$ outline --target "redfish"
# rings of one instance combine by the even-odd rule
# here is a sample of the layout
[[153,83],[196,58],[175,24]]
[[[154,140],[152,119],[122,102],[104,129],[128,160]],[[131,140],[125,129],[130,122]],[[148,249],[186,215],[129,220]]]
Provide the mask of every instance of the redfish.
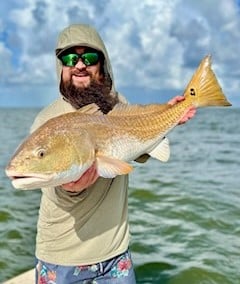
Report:
[[26,138],[24,142],[19,146],[6,168],[6,174],[12,180],[12,184],[15,188],[30,189],[53,186],[57,186],[78,180],[86,170],[88,170],[95,163],[99,176],[106,178],[112,178],[130,173],[134,167],[129,163],[145,155],[167,162],[170,153],[168,141],[165,137],[181,120],[192,107],[231,106],[224,94],[211,67],[211,56],[205,56],[186,88],[183,95],[185,99],[175,105],[163,104],[133,105],[117,104],[112,111],[105,115],[100,112],[95,105],[89,105],[77,111],[64,114],[49,120]]

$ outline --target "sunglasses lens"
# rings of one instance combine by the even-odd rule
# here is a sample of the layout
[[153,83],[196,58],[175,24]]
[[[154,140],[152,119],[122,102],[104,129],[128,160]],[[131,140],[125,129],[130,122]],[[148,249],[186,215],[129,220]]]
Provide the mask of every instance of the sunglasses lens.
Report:
[[72,67],[76,65],[78,61],[79,58],[77,54],[69,54],[62,56],[61,59],[63,65],[66,66]]
[[88,52],[80,55],[78,54],[71,54],[63,55],[61,58],[62,64],[65,66],[72,67],[76,65],[80,57],[82,61],[86,66],[89,66],[97,64],[99,60],[99,54],[95,52]]
[[85,53],[81,55],[81,58],[83,62],[86,66],[94,65],[98,63],[99,59],[99,57],[98,53],[94,52],[87,52],[89,53]]

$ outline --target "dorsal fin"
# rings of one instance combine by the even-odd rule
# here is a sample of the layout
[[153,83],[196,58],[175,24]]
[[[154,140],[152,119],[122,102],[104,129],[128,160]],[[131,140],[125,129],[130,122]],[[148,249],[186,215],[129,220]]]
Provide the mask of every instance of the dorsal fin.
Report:
[[90,114],[99,115],[103,115],[102,111],[99,109],[98,105],[97,105],[94,103],[90,104],[89,104],[85,106],[84,106],[77,110],[77,112],[81,113]]
[[125,115],[132,116],[132,115],[147,114],[151,113],[156,112],[160,113],[166,110],[171,106],[167,104],[156,104],[142,105],[138,104],[134,105],[128,104],[119,103],[107,114],[111,116]]

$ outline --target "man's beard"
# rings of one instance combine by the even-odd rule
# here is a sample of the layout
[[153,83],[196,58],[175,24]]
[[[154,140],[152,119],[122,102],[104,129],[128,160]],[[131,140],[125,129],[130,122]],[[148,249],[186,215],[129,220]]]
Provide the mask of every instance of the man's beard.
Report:
[[91,79],[90,85],[87,87],[77,87],[70,82],[66,82],[64,83],[61,79],[60,86],[60,91],[66,101],[70,103],[74,108],[78,109],[86,105],[93,103],[97,104],[101,111],[105,114],[112,110],[115,105],[118,101],[118,97],[114,94],[114,96],[111,92],[111,88],[112,84],[111,78],[107,76],[102,82],[98,82],[95,80]]

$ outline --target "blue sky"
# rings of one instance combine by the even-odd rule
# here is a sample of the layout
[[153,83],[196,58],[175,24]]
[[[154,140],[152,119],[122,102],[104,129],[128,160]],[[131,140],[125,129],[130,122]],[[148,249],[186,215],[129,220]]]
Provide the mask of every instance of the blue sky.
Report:
[[161,0],[100,0],[60,0],[56,1],[48,0],[10,0],[0,2],[0,107],[31,106],[41,107],[47,105],[58,96],[58,88],[56,83],[54,51],[57,35],[63,28],[71,23],[87,23],[93,25],[99,31],[105,42],[111,58],[117,89],[121,92],[133,103],[165,102],[170,98],[182,92],[202,58],[208,54],[212,54],[213,68],[226,95],[235,106],[239,106],[240,86],[240,0],[204,0],[200,1],[190,0],[173,0],[169,1]]

